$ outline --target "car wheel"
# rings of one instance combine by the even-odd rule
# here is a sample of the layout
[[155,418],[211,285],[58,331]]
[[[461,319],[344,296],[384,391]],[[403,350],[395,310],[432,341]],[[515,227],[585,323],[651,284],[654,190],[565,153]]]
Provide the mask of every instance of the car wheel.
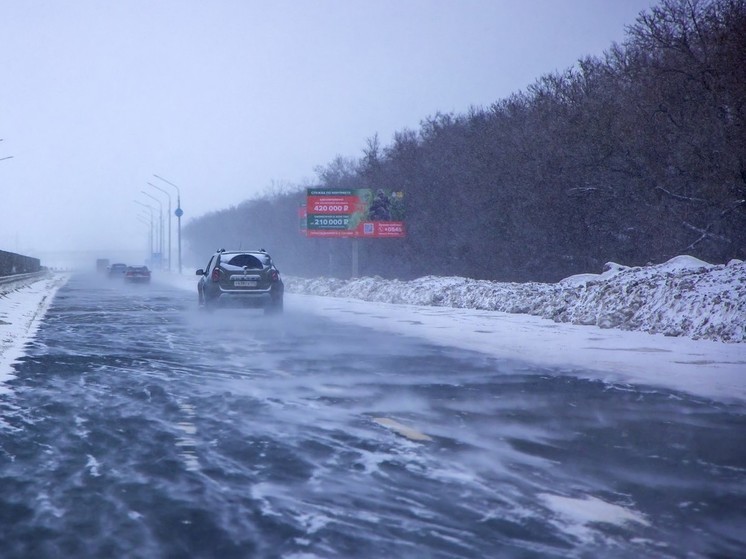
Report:
[[210,297],[205,293],[203,289],[198,288],[198,297],[199,307],[204,310],[212,311],[216,307],[217,301],[217,297]]
[[276,300],[272,300],[265,306],[264,311],[265,315],[274,314],[279,314],[283,313],[283,297]]
[[220,297],[208,297],[207,295],[203,294],[204,303],[203,307],[209,311],[213,311],[217,306],[218,298]]

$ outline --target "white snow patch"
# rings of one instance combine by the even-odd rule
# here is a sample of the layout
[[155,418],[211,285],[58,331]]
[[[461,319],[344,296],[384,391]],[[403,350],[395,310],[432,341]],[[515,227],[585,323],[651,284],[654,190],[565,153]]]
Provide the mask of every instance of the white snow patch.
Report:
[[[24,354],[23,349],[26,343],[33,338],[57,291],[70,277],[66,274],[56,274],[47,276],[25,285],[0,285],[0,383],[7,379],[12,372],[12,364]],[[0,384],[0,391],[6,390],[4,386]]]
[[582,498],[573,498],[550,494],[539,494],[539,499],[554,513],[555,517],[551,522],[559,529],[585,542],[592,541],[597,533],[591,528],[593,523],[601,523],[622,526],[629,523],[636,523],[646,526],[650,524],[643,515],[627,508],[607,502],[592,496],[586,496]]
[[86,466],[91,476],[100,477],[100,464],[93,455],[87,454],[87,461]]
[[478,352],[495,357],[552,368],[556,371],[613,383],[632,383],[666,387],[716,399],[746,401],[746,345],[650,334],[570,324],[558,324],[538,317],[498,312],[398,304],[372,303],[355,299],[286,294],[286,313],[296,308],[345,323],[373,328],[395,334],[417,337],[436,344]]

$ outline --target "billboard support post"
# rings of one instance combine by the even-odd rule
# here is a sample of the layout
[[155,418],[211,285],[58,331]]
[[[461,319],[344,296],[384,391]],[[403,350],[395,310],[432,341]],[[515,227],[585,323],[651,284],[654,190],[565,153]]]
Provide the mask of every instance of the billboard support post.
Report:
[[359,277],[359,239],[356,237],[352,239],[352,278],[354,279]]

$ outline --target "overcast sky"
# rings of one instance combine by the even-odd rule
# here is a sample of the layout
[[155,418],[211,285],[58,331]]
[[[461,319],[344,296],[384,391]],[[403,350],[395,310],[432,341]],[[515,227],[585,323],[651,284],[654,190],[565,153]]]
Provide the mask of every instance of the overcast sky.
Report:
[[147,247],[148,226],[140,221],[148,211],[132,200],[158,207],[141,189],[168,203],[165,195],[146,184],[150,181],[172,193],[174,210],[176,190],[152,176],[157,174],[180,186],[184,220],[258,196],[274,185],[306,183],[315,180],[315,170],[337,156],[360,157],[366,140],[377,133],[385,146],[399,129],[417,129],[422,120],[438,111],[464,113],[471,106],[486,106],[526,87],[542,74],[568,68],[584,55],[597,55],[624,38],[625,27],[656,2],[647,0],[121,0],[0,0],[0,233],[0,249],[32,254],[36,251],[81,249],[110,250]]

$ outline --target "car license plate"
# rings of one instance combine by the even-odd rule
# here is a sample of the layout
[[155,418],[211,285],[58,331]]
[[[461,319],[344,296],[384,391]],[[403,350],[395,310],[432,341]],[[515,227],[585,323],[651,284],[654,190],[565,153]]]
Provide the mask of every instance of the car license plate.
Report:
[[255,281],[234,281],[234,286],[239,287],[255,287],[257,286],[257,282]]

